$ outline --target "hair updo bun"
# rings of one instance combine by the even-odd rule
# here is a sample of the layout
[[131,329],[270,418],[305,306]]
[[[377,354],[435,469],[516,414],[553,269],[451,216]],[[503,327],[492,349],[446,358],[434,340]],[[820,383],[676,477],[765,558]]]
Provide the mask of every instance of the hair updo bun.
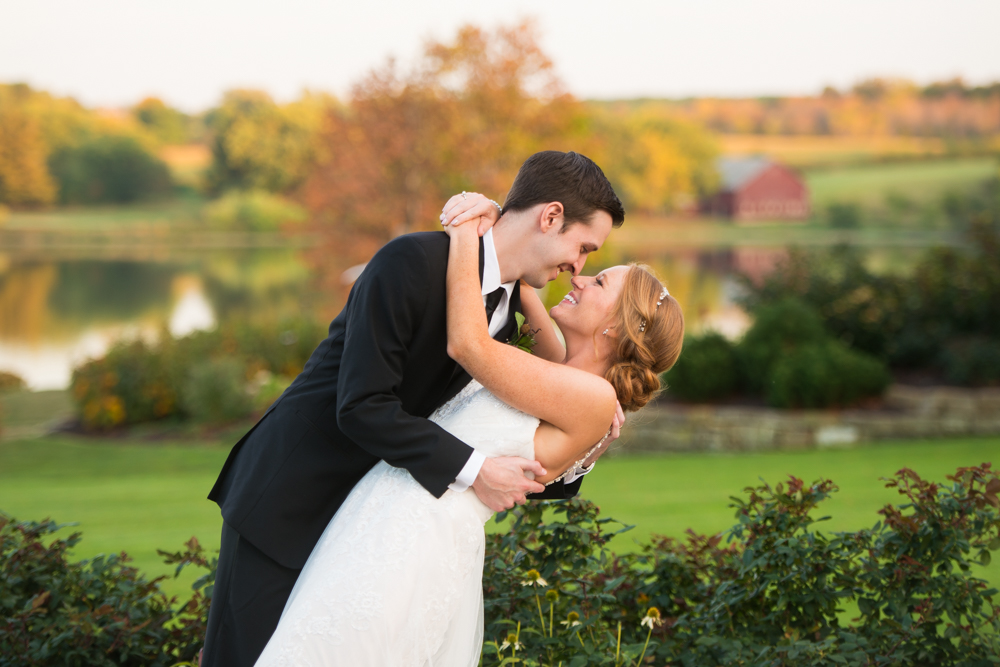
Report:
[[680,306],[672,296],[666,295],[656,306],[664,287],[646,265],[630,264],[612,314],[612,325],[616,333],[616,342],[605,378],[614,388],[624,411],[634,411],[644,407],[660,389],[659,375],[673,366],[679,356],[683,342],[684,322]]

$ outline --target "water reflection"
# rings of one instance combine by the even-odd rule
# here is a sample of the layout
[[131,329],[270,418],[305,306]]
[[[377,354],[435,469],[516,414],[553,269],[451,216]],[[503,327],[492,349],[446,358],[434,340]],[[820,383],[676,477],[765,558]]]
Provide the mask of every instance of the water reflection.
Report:
[[[262,322],[296,316],[312,316],[325,321],[338,311],[347,293],[338,280],[349,258],[313,260],[317,254],[285,249],[209,251],[185,258],[123,260],[63,259],[20,261],[8,258],[0,263],[0,368],[21,374],[33,389],[68,387],[72,368],[89,357],[102,355],[112,341],[123,336],[156,336],[165,330],[178,337],[234,319]],[[753,249],[708,250],[621,249],[609,244],[588,262],[587,273],[594,273],[611,265],[637,259],[653,266],[683,307],[690,332],[711,328],[733,338],[741,334],[750,322],[737,303],[739,288],[735,273],[763,276],[784,256],[783,250]],[[545,291],[545,300],[554,305],[570,288],[565,274]],[[329,272],[336,272],[337,280],[330,280]]]
[[102,355],[113,341],[122,337],[156,337],[164,328],[176,337],[216,326],[216,322],[235,317],[258,321],[310,313],[323,298],[309,289],[310,271],[293,250],[209,252],[185,261],[62,260],[0,261],[0,368],[22,375],[33,390],[68,387],[72,368],[90,357]]

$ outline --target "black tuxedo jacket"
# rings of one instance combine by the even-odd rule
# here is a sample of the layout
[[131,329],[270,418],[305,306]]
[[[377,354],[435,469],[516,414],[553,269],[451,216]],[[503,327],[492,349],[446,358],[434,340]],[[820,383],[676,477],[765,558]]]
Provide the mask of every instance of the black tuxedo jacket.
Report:
[[[248,541],[284,567],[301,568],[324,529],[353,487],[381,459],[406,470],[435,497],[441,497],[471,456],[472,448],[425,418],[462,389],[472,379],[446,352],[446,279],[449,239],[443,232],[407,234],[390,242],[373,257],[352,289],[344,309],[330,325],[328,337],[318,346],[297,378],[252,429],[234,446],[208,498],[219,503],[224,520]],[[513,290],[507,321],[495,338],[507,341],[515,329],[514,312],[520,308],[519,289]],[[576,494],[580,481],[567,485],[555,483],[534,498],[566,498]],[[483,250],[480,244],[480,275],[483,267]]]

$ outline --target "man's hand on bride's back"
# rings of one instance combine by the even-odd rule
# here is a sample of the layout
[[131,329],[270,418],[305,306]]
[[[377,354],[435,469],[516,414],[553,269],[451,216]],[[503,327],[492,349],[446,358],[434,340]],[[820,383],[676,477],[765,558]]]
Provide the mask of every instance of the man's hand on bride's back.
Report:
[[470,221],[476,221],[479,236],[485,234],[499,219],[501,212],[496,203],[479,193],[465,192],[451,197],[443,208],[440,218],[443,227],[458,226]]
[[498,457],[486,459],[473,485],[474,490],[481,501],[495,512],[512,508],[516,504],[524,504],[527,493],[538,493],[544,490],[545,486],[526,477],[525,472],[531,472],[537,477],[547,473],[539,462],[518,457]]

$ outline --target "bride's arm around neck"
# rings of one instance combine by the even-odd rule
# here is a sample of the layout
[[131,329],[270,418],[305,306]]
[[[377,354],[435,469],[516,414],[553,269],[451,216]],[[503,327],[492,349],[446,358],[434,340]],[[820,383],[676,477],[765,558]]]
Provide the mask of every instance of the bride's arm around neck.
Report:
[[536,435],[535,446],[536,458],[549,473],[539,481],[544,482],[559,475],[605,434],[615,414],[616,396],[613,388],[604,378],[575,368],[549,362],[490,338],[478,278],[478,236],[472,224],[447,228],[451,237],[447,281],[448,354],[485,387],[504,402],[545,422]]

